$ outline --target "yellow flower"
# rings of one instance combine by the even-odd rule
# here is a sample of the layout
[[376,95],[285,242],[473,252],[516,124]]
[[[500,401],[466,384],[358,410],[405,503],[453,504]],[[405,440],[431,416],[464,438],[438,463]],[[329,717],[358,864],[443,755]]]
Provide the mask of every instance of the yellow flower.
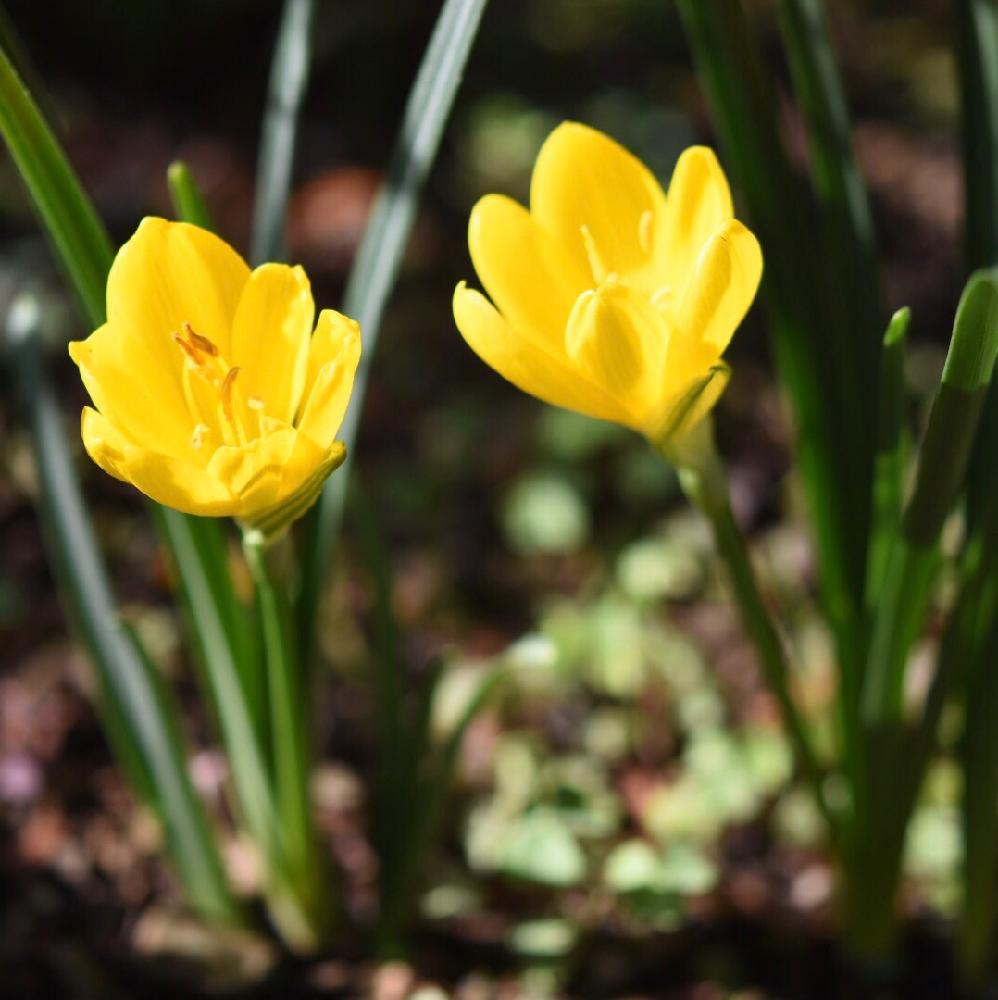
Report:
[[544,142],[532,174],[529,211],[507,197],[489,194],[477,202],[469,221],[469,246],[474,266],[491,300],[460,283],[453,304],[457,327],[473,350],[490,366],[521,389],[549,403],[634,428],[667,452],[709,412],[726,385],[729,372],[721,357],[756,293],[762,270],[761,250],[753,234],[734,218],[728,183],[713,153],[705,147],[689,147],[678,160],[667,195],[641,162],[604,134],[577,123],[563,123]]
[[307,276],[301,268],[269,263],[251,270],[234,250],[215,235],[191,225],[147,217],[116,256],[107,283],[107,322],[83,341],[68,346],[95,407],[82,410],[82,437],[89,455],[110,475],[130,483],[158,502],[190,514],[236,517],[246,526],[271,535],[288,524],[311,506],[328,474],[344,460],[345,448],[334,439],[347,406],[360,353],[358,324],[337,312],[323,309],[313,332],[315,309]]

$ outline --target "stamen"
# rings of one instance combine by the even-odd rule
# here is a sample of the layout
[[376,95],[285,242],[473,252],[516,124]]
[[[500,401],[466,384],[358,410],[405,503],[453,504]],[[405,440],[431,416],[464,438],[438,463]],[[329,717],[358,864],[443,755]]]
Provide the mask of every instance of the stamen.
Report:
[[654,216],[652,210],[645,210],[642,214],[639,223],[638,234],[639,244],[643,252],[647,254],[651,254],[652,244],[652,229],[654,220]]
[[211,430],[205,423],[198,423],[195,427],[192,434],[191,441],[192,446],[198,450],[202,448],[205,442],[206,437]]
[[250,396],[247,401],[247,405],[252,409],[258,411],[262,411],[265,406],[264,401],[260,398],[256,396]]
[[237,366],[229,369],[221,385],[220,391],[223,411],[229,422],[235,426],[235,421],[232,406],[231,393],[233,384],[241,369]]
[[193,329],[189,322],[184,321],[182,327],[185,334],[194,347],[211,357],[217,357],[219,353],[217,346],[210,339],[199,334]]
[[601,284],[607,274],[607,269],[600,255],[588,225],[583,224],[580,229],[593,278],[596,285]]
[[196,365],[200,365],[200,360],[196,348],[178,333],[173,333],[172,336],[174,340],[192,362]]

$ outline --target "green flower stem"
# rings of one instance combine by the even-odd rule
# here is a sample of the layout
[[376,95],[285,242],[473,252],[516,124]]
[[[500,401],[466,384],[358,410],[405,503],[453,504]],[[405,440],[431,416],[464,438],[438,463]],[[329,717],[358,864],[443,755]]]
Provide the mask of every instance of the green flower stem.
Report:
[[696,436],[696,445],[680,454],[662,451],[666,459],[678,465],[681,484],[688,499],[698,507],[711,523],[719,553],[726,564],[733,591],[740,610],[743,623],[754,645],[766,683],[778,702],[785,728],[793,746],[800,767],[811,784],[819,806],[834,839],[838,834],[838,819],[828,802],[824,791],[822,770],[815,755],[808,730],[797,708],[791,689],[790,671],[784,652],[783,645],[760,593],[745,540],[733,517],[725,473],[714,448],[709,418],[691,433]]
[[328,871],[313,821],[309,791],[310,735],[307,729],[307,706],[290,609],[286,593],[290,551],[286,534],[276,540],[251,529],[243,534],[244,553],[256,588],[258,610],[262,624],[270,711],[276,807],[283,841],[276,878],[284,880],[283,891],[268,893],[285,938],[299,952],[313,952],[327,940],[331,921],[331,889],[327,879]]

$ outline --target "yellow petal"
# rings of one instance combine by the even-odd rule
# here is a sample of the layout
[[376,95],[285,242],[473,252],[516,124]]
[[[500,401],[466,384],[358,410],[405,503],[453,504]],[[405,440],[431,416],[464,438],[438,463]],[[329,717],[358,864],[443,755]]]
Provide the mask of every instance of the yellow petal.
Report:
[[270,536],[276,535],[305,513],[316,500],[328,475],[343,462],[346,452],[342,443],[336,442],[328,449],[320,448],[304,434],[298,433],[290,450],[283,462],[281,483],[276,504],[266,509],[257,511],[250,516],[240,516],[245,525]]
[[470,216],[468,235],[471,257],[480,280],[499,311],[513,327],[541,344],[559,349],[566,322],[577,296],[592,285],[588,276],[544,229],[538,225],[527,210],[511,199],[498,195],[488,195],[477,203]]
[[102,415],[137,444],[156,451],[196,462],[196,455],[191,443],[192,421],[173,367],[164,369],[144,342],[123,336],[119,330],[106,323],[83,341],[69,343],[69,354],[79,368],[82,380],[93,402]]
[[[171,337],[186,321],[200,335],[212,340],[223,356],[229,356],[231,328],[239,299],[250,272],[244,261],[229,245],[214,235],[195,226],[146,217],[130,240],[119,250],[109,274],[107,290],[108,322],[125,341],[142,341],[149,355],[164,372],[179,373],[184,356]],[[131,356],[132,346],[122,346],[125,356]]]
[[656,260],[673,289],[685,286],[707,239],[733,217],[732,199],[726,178],[713,151],[706,147],[694,146],[684,151],[678,160],[669,186],[665,212],[657,218],[655,241]]
[[[332,460],[338,466],[346,454],[346,449],[341,442],[337,441],[327,448],[320,447],[311,438],[304,434],[296,434],[294,442],[282,465],[281,486],[281,498],[285,503],[290,499],[302,495],[303,491],[311,494],[310,504],[315,498],[315,494],[331,470],[328,466]],[[317,475],[322,477],[316,483]]]
[[[308,396],[319,372],[325,365],[338,357],[345,341],[354,335],[360,341],[361,337],[360,326],[356,321],[334,310],[326,309],[321,311],[309,347],[306,383],[304,398]],[[302,406],[306,402],[303,397]]]
[[234,318],[229,363],[240,368],[240,386],[246,397],[260,400],[267,415],[290,425],[298,406],[305,384],[310,338],[314,320],[314,304],[308,279],[302,268],[270,263],[254,269],[243,290]]
[[665,197],[656,179],[638,159],[603,133],[577,123],[566,122],[554,130],[542,146],[532,174],[530,197],[531,214],[563,243],[583,271],[592,274],[594,286],[612,272],[624,277],[646,269],[650,258],[649,231],[665,208]]
[[752,233],[737,220],[731,220],[714,233],[706,242],[697,260],[694,271],[680,301],[676,316],[682,335],[682,342],[686,349],[694,350],[696,345],[702,345],[718,356],[723,352],[754,299],[762,274],[762,255],[758,242]]
[[456,288],[453,303],[455,321],[463,337],[479,357],[505,378],[524,391],[546,402],[595,417],[621,423],[628,423],[628,414],[606,389],[577,370],[570,361],[564,347],[557,354],[514,330],[483,295],[461,283]]
[[666,389],[662,373],[669,337],[667,321],[644,296],[617,282],[609,282],[580,297],[569,320],[566,332],[566,346],[571,357],[593,382],[605,387],[610,394],[626,403],[627,410],[634,415],[632,426],[641,425],[641,415],[656,405]]
[[320,314],[309,357],[309,369],[315,364],[321,364],[310,377],[306,394],[302,401],[301,415],[297,423],[297,429],[322,449],[331,448],[349,402],[356,370],[361,353],[361,340],[359,327],[355,322],[332,310],[323,310]]
[[241,519],[249,519],[274,505],[279,499],[284,464],[294,447],[296,432],[285,425],[242,446],[224,446],[217,449],[208,464],[208,472],[225,485],[236,501],[233,515]]
[[203,469],[145,448],[131,440],[102,415],[88,407],[83,410],[81,428],[84,445],[91,458],[106,472],[116,478],[128,482],[155,501],[183,512],[205,516],[224,516],[233,512],[234,499],[225,486]]

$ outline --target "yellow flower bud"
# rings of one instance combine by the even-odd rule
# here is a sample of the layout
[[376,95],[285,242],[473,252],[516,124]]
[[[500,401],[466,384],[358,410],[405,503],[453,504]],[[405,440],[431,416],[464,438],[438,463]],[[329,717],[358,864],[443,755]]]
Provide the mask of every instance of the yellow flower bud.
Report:
[[667,195],[642,163],[605,135],[578,123],[562,123],[544,143],[533,170],[529,211],[503,195],[486,195],[473,209],[469,224],[469,249],[478,275],[490,299],[460,283],[452,303],[458,328],[472,349],[490,366],[521,389],[549,403],[632,427],[666,452],[679,451],[682,439],[709,413],[728,381],[722,355],[756,294],[762,271],[762,254],[753,233],[735,219],[727,181],[712,151],[703,147],[687,148],[677,163]]
[[335,311],[323,310],[315,324],[315,309],[308,279],[302,268],[268,263],[252,271],[235,251],[215,235],[188,224],[147,217],[116,256],[107,284],[107,322],[83,341],[70,343],[69,350],[94,405],[82,411],[82,437],[88,453],[101,468],[163,504],[191,514],[235,517],[246,527],[275,535],[314,503],[325,477],[344,460],[345,449],[334,439],[348,403],[361,347],[358,324]]

